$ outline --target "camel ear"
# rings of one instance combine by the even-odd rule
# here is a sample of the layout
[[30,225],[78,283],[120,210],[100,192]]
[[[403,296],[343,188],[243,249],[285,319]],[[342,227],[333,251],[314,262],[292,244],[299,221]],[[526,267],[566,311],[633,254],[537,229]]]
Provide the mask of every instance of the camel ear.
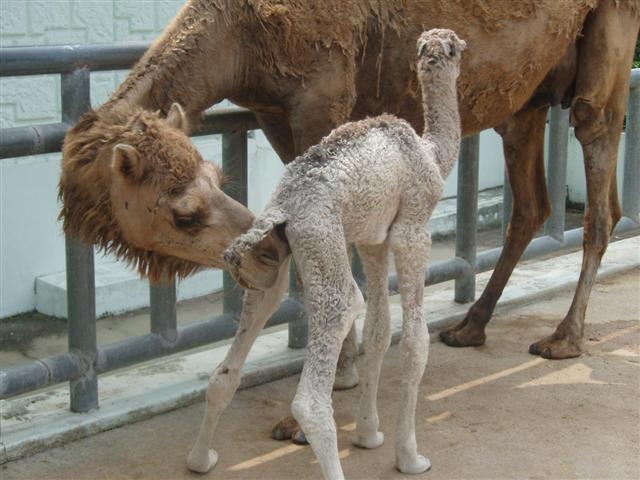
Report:
[[131,182],[138,182],[142,179],[144,171],[144,166],[139,152],[132,146],[124,144],[117,144],[113,150],[113,157],[111,167],[113,172]]
[[181,106],[177,103],[173,103],[167,115],[166,122],[170,127],[178,129],[187,132],[188,128],[188,124],[186,116]]
[[417,44],[418,56],[422,56],[426,47],[426,41],[422,36],[418,39]]

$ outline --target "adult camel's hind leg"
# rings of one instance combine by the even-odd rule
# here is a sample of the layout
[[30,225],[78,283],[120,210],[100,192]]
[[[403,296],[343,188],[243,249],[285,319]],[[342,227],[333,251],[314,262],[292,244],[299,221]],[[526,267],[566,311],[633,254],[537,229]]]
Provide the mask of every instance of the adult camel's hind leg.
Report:
[[488,283],[482,294],[469,310],[464,320],[456,326],[439,334],[446,345],[458,347],[483,345],[485,341],[485,327],[489,320],[508,280],[516,264],[535,233],[549,215],[550,209],[546,186],[544,167],[544,137],[545,123],[548,107],[535,108],[526,107],[496,129],[502,138],[508,176],[513,194],[513,207],[503,251]]
[[621,1],[618,8],[613,4],[605,3],[597,9],[587,21],[580,49],[575,95],[572,105],[572,119],[577,137],[583,146],[588,201],[584,224],[583,257],[582,268],[574,298],[568,313],[552,335],[531,345],[529,351],[547,358],[561,359],[579,356],[583,350],[584,318],[588,300],[602,256],[606,250],[611,233],[621,214],[615,182],[615,173],[618,147],[629,90],[629,72],[640,21],[639,17],[626,10]]

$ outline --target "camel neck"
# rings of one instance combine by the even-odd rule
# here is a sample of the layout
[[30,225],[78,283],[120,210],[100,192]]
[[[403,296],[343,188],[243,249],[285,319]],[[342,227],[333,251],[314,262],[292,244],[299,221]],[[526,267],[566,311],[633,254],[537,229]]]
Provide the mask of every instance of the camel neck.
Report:
[[424,118],[424,126],[423,139],[433,145],[436,155],[436,160],[439,166],[443,178],[447,178],[456,162],[458,154],[461,135],[460,130],[460,120],[455,79],[441,77],[427,80],[421,78],[423,100]]
[[160,110],[167,113],[172,103],[179,102],[187,114],[192,119],[212,105],[232,94],[241,68],[239,63],[241,58],[236,47],[237,35],[229,35],[229,29],[233,29],[232,20],[234,16],[223,6],[215,10],[204,0],[192,0],[183,7],[173,21],[134,67],[126,79],[101,110],[118,110],[138,107],[150,110]]

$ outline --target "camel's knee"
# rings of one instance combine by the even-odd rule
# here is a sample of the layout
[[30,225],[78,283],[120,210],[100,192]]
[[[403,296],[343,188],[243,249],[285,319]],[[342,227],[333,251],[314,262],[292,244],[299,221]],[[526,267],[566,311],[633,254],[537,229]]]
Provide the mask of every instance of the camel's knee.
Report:
[[241,380],[239,371],[230,369],[227,365],[220,365],[209,378],[206,394],[206,399],[208,404],[217,405],[225,405],[229,402],[240,385]]
[[509,223],[509,229],[507,234],[512,237],[529,237],[535,233],[544,223],[551,214],[551,208],[548,196],[545,187],[545,190],[533,198],[522,201],[516,199],[511,217]]
[[404,327],[401,343],[405,365],[412,366],[416,373],[421,375],[427,363],[428,357],[430,336],[427,328],[422,321],[418,321]]

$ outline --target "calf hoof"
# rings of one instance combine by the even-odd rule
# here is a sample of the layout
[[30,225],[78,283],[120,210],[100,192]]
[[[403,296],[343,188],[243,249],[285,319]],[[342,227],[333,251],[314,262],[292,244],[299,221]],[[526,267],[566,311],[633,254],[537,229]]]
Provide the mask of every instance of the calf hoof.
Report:
[[443,342],[449,346],[454,347],[460,347],[479,346],[484,344],[486,340],[486,336],[483,330],[480,330],[476,327],[471,327],[467,324],[462,326],[457,326],[445,331],[440,332],[440,337]]
[[216,464],[218,460],[218,455],[216,451],[212,449],[210,449],[203,455],[190,452],[187,458],[187,465],[190,470],[194,472],[201,473],[206,473],[212,469]]
[[544,358],[549,359],[565,359],[579,357],[584,351],[583,346],[581,341],[574,341],[570,340],[565,337],[561,337],[554,333],[554,334],[530,345],[529,349],[529,353],[533,355],[539,355]]
[[429,460],[425,457],[421,455],[418,455],[413,458],[405,460],[396,460],[396,467],[400,472],[408,474],[420,474],[430,470],[431,464]]
[[290,414],[289,416],[283,417],[273,429],[271,433],[271,438],[278,441],[291,440],[297,444],[306,444],[308,443],[304,434],[300,428],[297,421]]
[[351,442],[357,447],[367,449],[374,449],[380,447],[384,442],[384,436],[383,432],[378,431],[371,435],[360,435],[356,432],[352,437]]
[[359,384],[359,380],[358,372],[354,362],[348,367],[343,370],[345,371],[338,371],[334,381],[333,390],[345,390],[353,388]]

